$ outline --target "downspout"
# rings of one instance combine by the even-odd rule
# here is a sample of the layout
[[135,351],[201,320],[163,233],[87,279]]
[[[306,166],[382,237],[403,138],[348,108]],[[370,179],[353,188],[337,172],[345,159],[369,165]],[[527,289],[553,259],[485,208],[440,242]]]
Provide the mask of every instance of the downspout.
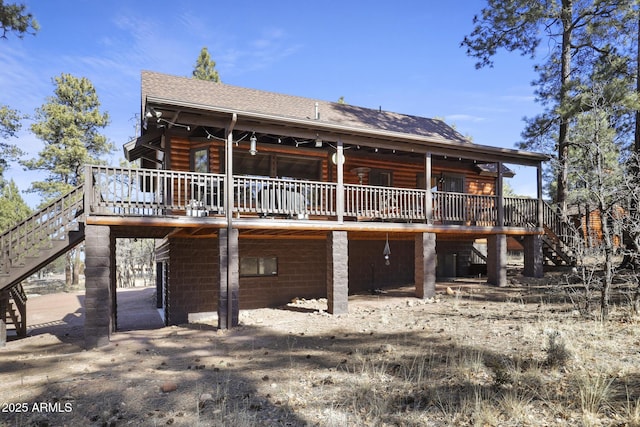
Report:
[[233,321],[233,304],[231,280],[233,276],[230,270],[230,263],[231,257],[229,241],[232,232],[233,208],[234,199],[233,194],[233,130],[237,121],[237,114],[233,113],[227,132],[225,155],[225,212],[227,224],[227,243],[226,247],[227,255],[227,266],[226,270],[227,278],[226,282],[227,292],[227,329],[230,329]]

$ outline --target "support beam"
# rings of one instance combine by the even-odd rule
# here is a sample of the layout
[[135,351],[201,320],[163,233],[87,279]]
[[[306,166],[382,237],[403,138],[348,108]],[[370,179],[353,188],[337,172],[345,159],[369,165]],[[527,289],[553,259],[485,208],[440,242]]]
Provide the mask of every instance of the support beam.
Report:
[[544,274],[544,259],[542,239],[542,235],[529,235],[524,237],[523,241],[524,253],[524,265],[523,276],[530,277],[541,278]]
[[218,329],[228,329],[238,325],[239,313],[239,263],[238,240],[239,233],[237,229],[232,229],[230,235],[226,229],[221,229],[218,236],[219,252],[219,287],[218,310]]
[[340,225],[344,222],[345,199],[344,180],[344,148],[343,143],[340,139],[337,143],[336,152],[337,185],[336,188],[336,202],[337,220]]
[[85,323],[84,327],[85,341],[85,348],[90,349],[109,344],[110,334],[113,328],[113,311],[114,303],[112,286],[114,282],[115,252],[115,239],[112,235],[109,227],[103,226],[87,225],[85,229],[85,266],[86,288],[84,304],[85,312]]
[[502,234],[495,234],[497,235],[492,235],[487,238],[487,281],[491,284],[496,286],[503,287],[507,285],[507,276],[506,272],[507,262],[507,254],[506,235]]
[[504,205],[503,182],[503,166],[502,162],[496,162],[497,172],[496,185],[497,207],[497,220],[496,227],[504,227]]
[[537,225],[540,229],[544,227],[544,212],[543,191],[542,168],[541,163],[537,167],[537,214],[538,218]]
[[332,314],[344,314],[348,313],[348,236],[346,231],[332,231],[328,233],[327,242],[327,290],[328,312]]
[[426,153],[424,161],[425,173],[425,191],[426,189],[425,205],[424,209],[425,213],[426,224],[433,224],[433,196],[431,190],[432,161],[431,153]]
[[426,299],[431,298],[435,296],[436,277],[436,233],[421,233],[415,235],[415,270],[414,274],[415,280],[415,292],[417,298]]

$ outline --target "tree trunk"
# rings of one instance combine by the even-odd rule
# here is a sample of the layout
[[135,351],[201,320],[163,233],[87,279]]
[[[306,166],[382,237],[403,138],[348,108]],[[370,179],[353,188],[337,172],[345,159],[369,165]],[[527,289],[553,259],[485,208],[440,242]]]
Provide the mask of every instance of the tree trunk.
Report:
[[566,219],[567,209],[566,199],[567,195],[568,179],[568,149],[569,143],[567,140],[569,125],[568,117],[564,111],[564,108],[568,100],[568,89],[570,80],[571,68],[571,50],[573,7],[573,0],[562,0],[562,4],[561,19],[563,28],[561,54],[560,111],[560,119],[558,141],[558,163],[557,188],[556,201],[562,218]]
[[71,251],[67,251],[65,255],[65,277],[64,292],[68,292],[71,290],[72,284],[72,266]]
[[79,280],[81,265],[82,263],[80,249],[76,248],[73,252],[74,252],[73,260],[72,283],[73,288],[79,287]]
[[610,231],[609,222],[606,216],[604,216],[604,206],[600,205],[600,211],[602,226],[603,243],[605,252],[604,279],[603,277],[601,296],[601,315],[603,320],[607,318],[609,313],[610,293],[613,280],[613,254],[614,256],[613,240]]

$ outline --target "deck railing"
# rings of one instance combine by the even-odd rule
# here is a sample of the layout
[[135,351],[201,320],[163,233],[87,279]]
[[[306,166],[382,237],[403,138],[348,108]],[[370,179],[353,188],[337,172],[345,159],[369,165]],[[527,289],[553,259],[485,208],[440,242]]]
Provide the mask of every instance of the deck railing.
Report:
[[561,243],[565,244],[570,248],[576,247],[581,238],[578,229],[568,222],[563,220],[562,218],[551,205],[544,201],[543,214],[543,224],[548,228],[556,235]]
[[538,200],[534,199],[515,197],[504,197],[504,222],[506,226],[517,226],[521,227],[525,226],[530,227],[536,227],[538,223]]
[[102,166],[90,166],[86,180],[90,185],[88,205],[90,213],[106,215],[141,215],[160,216],[180,212],[185,212],[197,216],[201,212],[223,212],[222,189],[224,185],[224,175],[162,170],[136,169],[127,169]]
[[382,219],[417,220],[422,220],[426,219],[425,210],[425,202],[427,195],[426,190],[406,189],[388,187],[366,186],[345,184],[345,216],[361,218]]
[[433,218],[436,223],[465,225],[484,226],[494,226],[497,222],[497,200],[496,196],[466,194],[462,193],[444,192],[433,192]]
[[311,215],[336,216],[336,184],[332,183],[286,179],[279,179],[259,177],[234,176],[234,192],[235,204],[234,211],[240,213],[256,213],[263,216],[278,215],[299,218],[307,218]]
[[[88,189],[87,208],[90,214],[111,215],[148,215],[152,216],[181,215],[201,216],[224,214],[225,175],[159,170],[114,168],[101,166],[88,167],[87,177]],[[430,222],[436,224],[491,227],[498,225],[497,196],[479,195],[435,191],[431,193],[431,210],[427,206],[429,194],[427,190],[344,184],[344,219]],[[337,195],[337,183],[245,176],[233,176],[233,213],[239,215],[271,216],[304,219],[319,217],[332,219],[338,216]],[[507,197],[503,199],[505,225],[515,227],[535,227],[537,223],[537,199]],[[431,218],[426,218],[430,210]]]
[[78,224],[78,218],[83,212],[83,188],[80,186],[51,203],[20,223],[0,235],[0,273],[7,273],[11,267],[19,266],[24,263],[26,257],[36,257],[40,255],[40,250],[51,246],[52,241],[65,239],[69,230],[75,228]]

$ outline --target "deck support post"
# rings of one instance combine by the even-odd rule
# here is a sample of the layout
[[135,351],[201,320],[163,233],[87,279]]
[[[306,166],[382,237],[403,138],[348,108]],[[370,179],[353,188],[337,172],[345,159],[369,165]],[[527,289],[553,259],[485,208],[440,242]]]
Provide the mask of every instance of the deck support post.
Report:
[[415,268],[414,274],[415,280],[415,292],[417,298],[428,299],[435,296],[436,274],[436,233],[420,233],[415,236]]
[[332,314],[348,314],[348,236],[346,231],[329,231],[327,239],[327,273],[326,277],[327,283],[327,292],[328,312]]
[[543,267],[544,256],[543,254],[542,235],[528,235],[523,238],[524,256],[524,264],[523,275],[527,277],[541,278],[544,274]]
[[115,239],[112,234],[109,226],[86,225],[85,230],[85,267],[86,287],[84,304],[85,312],[85,323],[84,327],[85,345],[87,349],[95,348],[109,344],[110,336],[114,326],[114,312],[115,302],[113,297],[115,280]]
[[496,286],[503,287],[507,285],[507,274],[506,270],[507,264],[507,253],[506,234],[496,234],[488,237],[487,240],[487,282]]
[[542,179],[542,165],[538,163],[537,170],[537,216],[538,218],[537,225],[540,229],[544,227],[544,210],[543,193],[542,186],[543,188]]
[[239,233],[237,229],[232,229],[230,234],[227,229],[222,228],[219,232],[219,282],[218,317],[218,329],[228,329],[237,326],[239,322],[239,263],[238,240]]
[[344,149],[343,142],[338,139],[336,149],[336,162],[337,174],[336,197],[336,202],[337,220],[340,224],[344,222],[345,200],[344,173],[344,161],[341,159],[344,159]]
[[425,223],[429,224],[433,224],[433,197],[431,189],[432,162],[432,157],[431,153],[426,153],[424,158],[425,178],[425,187],[426,193],[424,210],[425,214]]
[[497,221],[496,225],[499,227],[503,227],[505,225],[504,218],[505,214],[504,210],[503,177],[503,166],[502,162],[497,162],[496,165],[497,174],[496,183],[496,188],[497,206],[496,204],[497,212]]

